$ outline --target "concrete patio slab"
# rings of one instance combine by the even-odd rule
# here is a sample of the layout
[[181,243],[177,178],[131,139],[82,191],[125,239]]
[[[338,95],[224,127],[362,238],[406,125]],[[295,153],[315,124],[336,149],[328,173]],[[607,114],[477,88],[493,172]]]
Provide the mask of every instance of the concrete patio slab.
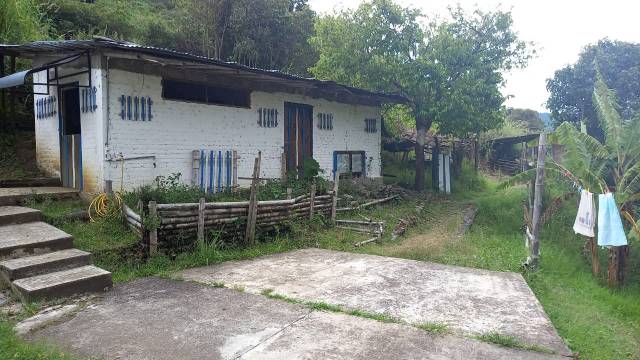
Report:
[[49,342],[77,356],[107,359],[360,359],[531,359],[564,359],[555,355],[504,348],[474,340],[449,336],[438,336],[406,325],[390,324],[352,316],[310,310],[302,306],[223,288],[216,288],[194,283],[147,277],[119,286],[101,301],[82,310],[66,321],[61,321],[30,334],[28,338]]
[[571,352],[560,338],[541,305],[520,274],[458,267],[403,259],[316,249],[308,249],[262,257],[254,260],[229,262],[213,266],[190,269],[176,273],[176,277],[205,283],[222,282],[229,286],[242,286],[249,292],[258,293],[269,288],[278,294],[309,301],[321,301],[350,308],[391,315],[412,324],[429,323],[444,323],[457,334],[478,335],[495,332],[514,337],[523,343],[540,346],[568,356]]

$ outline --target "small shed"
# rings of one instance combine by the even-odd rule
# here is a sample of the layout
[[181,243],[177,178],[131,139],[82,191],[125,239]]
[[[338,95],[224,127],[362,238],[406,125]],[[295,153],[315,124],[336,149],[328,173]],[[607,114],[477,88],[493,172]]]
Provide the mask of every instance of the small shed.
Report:
[[32,59],[33,68],[0,78],[0,89],[24,85],[33,86],[37,161],[40,168],[51,175],[60,177],[64,185],[88,192],[102,192],[106,181],[112,181],[114,188],[128,189],[151,182],[157,177],[180,173],[181,180],[216,192],[232,186],[247,186],[253,170],[253,161],[258,152],[262,153],[261,178],[278,178],[303,172],[306,159],[316,159],[324,177],[331,178],[339,171],[375,179],[381,177],[381,105],[385,103],[407,103],[406,99],[398,95],[373,92],[326,81],[295,76],[276,71],[259,69],[190,54],[104,38],[90,40],[42,41],[21,45],[0,45],[0,55]]

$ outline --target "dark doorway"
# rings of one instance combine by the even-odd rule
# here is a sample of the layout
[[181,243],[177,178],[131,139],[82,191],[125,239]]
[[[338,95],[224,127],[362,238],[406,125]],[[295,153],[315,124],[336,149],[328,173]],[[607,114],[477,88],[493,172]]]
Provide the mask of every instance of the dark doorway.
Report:
[[284,121],[284,142],[286,161],[286,168],[287,174],[301,176],[303,175],[303,166],[305,159],[309,159],[313,157],[313,107],[309,105],[303,104],[290,103],[286,102],[284,105],[285,114]]
[[59,128],[60,134],[60,165],[61,179],[63,186],[75,188],[81,190],[83,181],[82,172],[82,158],[80,108],[80,102],[79,89],[76,83],[62,86],[59,90],[60,108],[59,114],[60,118]]

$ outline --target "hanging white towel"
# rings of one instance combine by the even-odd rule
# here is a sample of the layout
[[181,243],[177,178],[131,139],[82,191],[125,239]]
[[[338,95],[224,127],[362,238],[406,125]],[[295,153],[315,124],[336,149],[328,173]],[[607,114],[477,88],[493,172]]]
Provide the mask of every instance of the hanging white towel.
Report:
[[595,235],[594,231],[595,221],[595,207],[593,199],[593,194],[585,190],[581,190],[581,196],[578,211],[574,224],[573,229],[575,233],[583,235],[589,237],[594,237]]

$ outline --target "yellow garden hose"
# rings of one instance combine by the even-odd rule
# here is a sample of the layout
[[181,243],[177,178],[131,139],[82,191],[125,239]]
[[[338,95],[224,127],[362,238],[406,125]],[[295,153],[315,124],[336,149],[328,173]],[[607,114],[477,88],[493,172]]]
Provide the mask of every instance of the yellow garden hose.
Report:
[[120,191],[109,194],[102,192],[92,199],[88,208],[88,214],[91,222],[95,222],[94,216],[99,218],[103,218],[119,212],[121,211],[122,203],[122,198],[124,174],[124,157],[121,160],[121,184]]

